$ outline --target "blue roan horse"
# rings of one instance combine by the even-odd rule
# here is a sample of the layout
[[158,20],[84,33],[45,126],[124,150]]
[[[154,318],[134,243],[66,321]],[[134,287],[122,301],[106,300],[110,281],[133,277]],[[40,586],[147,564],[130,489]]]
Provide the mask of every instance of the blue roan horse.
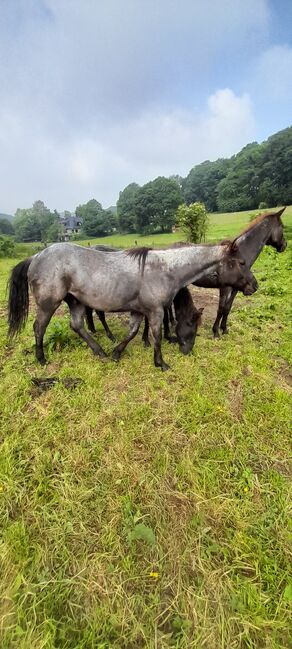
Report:
[[71,327],[84,339],[95,354],[104,357],[105,352],[84,328],[84,319],[85,307],[89,306],[99,311],[112,312],[131,311],[133,321],[130,333],[127,337],[113,352],[113,356],[117,358],[126,345],[136,334],[144,315],[148,318],[154,340],[154,364],[164,370],[168,368],[161,355],[161,325],[163,320],[164,308],[169,306],[180,289],[196,281],[206,281],[216,275],[219,286],[228,285],[242,291],[247,295],[251,295],[257,288],[257,281],[238,254],[238,248],[235,242],[225,242],[224,244],[187,246],[175,249],[153,250],[145,248],[109,253],[67,243],[54,244],[36,255],[21,262],[13,269],[10,279],[9,304],[9,336],[15,335],[24,324],[28,315],[29,303],[28,287],[30,286],[36,305],[36,318],[34,324],[36,344],[36,356],[41,364],[46,363],[43,348],[43,339],[46,328],[53,314],[64,299],[68,300],[71,316]]

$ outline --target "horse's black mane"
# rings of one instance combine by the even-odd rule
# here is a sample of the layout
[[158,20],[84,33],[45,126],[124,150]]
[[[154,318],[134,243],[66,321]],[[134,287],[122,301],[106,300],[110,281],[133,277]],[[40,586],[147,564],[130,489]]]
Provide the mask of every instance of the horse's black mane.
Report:
[[138,260],[139,268],[141,272],[143,276],[146,260],[148,255],[148,252],[152,250],[153,249],[149,247],[134,247],[136,248],[131,248],[125,251],[127,255],[133,258]]
[[107,245],[99,244],[98,244],[94,246],[94,249],[99,251],[106,252],[118,252],[122,249],[116,247],[112,247]]

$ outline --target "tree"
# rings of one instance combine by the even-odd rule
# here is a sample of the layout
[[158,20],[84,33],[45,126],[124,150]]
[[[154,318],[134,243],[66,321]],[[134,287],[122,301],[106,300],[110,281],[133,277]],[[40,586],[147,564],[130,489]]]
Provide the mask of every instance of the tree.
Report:
[[208,216],[204,204],[199,202],[197,202],[189,205],[183,204],[178,207],[177,214],[177,223],[179,226],[187,236],[187,240],[193,243],[199,243],[205,240],[206,233],[208,228],[209,222]]
[[48,235],[50,228],[59,224],[59,218],[57,212],[53,213],[44,205],[43,201],[38,200],[33,204],[32,208],[26,209],[17,209],[14,220],[15,235],[17,241],[40,241],[45,242],[49,240]]
[[166,232],[171,231],[172,227],[175,223],[175,214],[178,206],[182,201],[182,196],[181,191],[177,182],[173,180],[163,177],[159,177],[141,187],[137,193],[135,204],[136,214],[136,223],[137,231],[142,233],[159,231]]
[[140,186],[136,183],[130,183],[124,190],[120,192],[118,201],[117,202],[117,211],[118,223],[120,231],[125,233],[130,232],[136,232],[136,196]]
[[0,233],[8,235],[13,235],[14,233],[14,229],[12,224],[8,219],[4,218],[0,218]]
[[195,202],[203,202],[206,206],[207,210],[211,212],[217,211],[218,207],[217,203],[218,187],[219,183],[226,175],[230,166],[230,161],[226,159],[219,159],[214,162],[206,161],[192,168],[182,185],[182,189],[184,200],[188,205]]
[[116,216],[109,210],[103,210],[101,203],[94,199],[92,199],[85,204],[79,205],[76,209],[76,215],[82,219],[82,230],[85,235],[89,237],[105,236],[112,233],[116,228]]

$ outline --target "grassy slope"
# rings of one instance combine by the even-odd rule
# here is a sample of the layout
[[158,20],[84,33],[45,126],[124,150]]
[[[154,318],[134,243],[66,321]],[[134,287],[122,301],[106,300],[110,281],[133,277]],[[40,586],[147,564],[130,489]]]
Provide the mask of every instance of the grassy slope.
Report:
[[[292,354],[288,328],[291,321],[291,246],[282,256],[266,249],[255,266],[261,289],[250,299],[237,298],[238,309],[232,312],[230,335],[216,342],[211,339],[210,322],[205,322],[192,356],[185,358],[174,348],[164,343],[165,356],[173,369],[165,375],[152,366],[152,350],[144,350],[137,337],[117,367],[113,362],[102,363],[63,325],[60,338],[64,348],[50,351],[51,362],[45,370],[34,364],[31,315],[25,332],[10,346],[6,346],[6,324],[3,316],[0,327],[1,419],[0,493],[2,534],[1,547],[1,648],[118,649],[168,647],[220,649],[245,648],[283,649],[289,647],[289,605],[291,576],[289,560],[292,526],[289,516],[290,446],[291,385],[287,366]],[[83,382],[74,389],[59,383],[39,396],[32,391],[31,378],[37,376],[80,377]],[[211,238],[223,238],[238,231],[238,220],[229,215],[213,221]],[[1,260],[1,315],[5,315],[4,291],[7,274],[14,261]],[[118,318],[110,318],[115,333],[120,337],[124,328]],[[108,351],[113,347],[99,328],[101,342]],[[47,339],[56,339],[56,325],[52,321]],[[121,244],[121,239],[111,237],[112,243]]]

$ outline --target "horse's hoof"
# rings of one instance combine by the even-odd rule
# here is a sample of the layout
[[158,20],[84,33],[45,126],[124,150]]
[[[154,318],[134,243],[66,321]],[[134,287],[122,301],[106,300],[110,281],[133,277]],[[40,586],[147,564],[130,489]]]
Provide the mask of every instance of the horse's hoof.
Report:
[[39,363],[41,366],[45,366],[47,362],[44,356],[43,358],[41,358],[37,359]]
[[109,337],[108,338],[113,342],[117,341],[116,340],[115,336],[112,334],[107,336]]
[[222,334],[225,335],[226,335],[230,332],[229,331],[226,327],[226,329],[222,330]]
[[168,364],[164,363],[163,363],[161,367],[161,369],[163,372],[169,370],[170,368],[170,366]]
[[213,335],[214,339],[219,339],[220,337],[219,333],[217,332],[213,332]]
[[121,353],[117,351],[113,351],[112,355],[112,359],[116,362],[119,362]]
[[147,339],[145,339],[144,342],[144,347],[147,348],[151,347],[150,341]]

